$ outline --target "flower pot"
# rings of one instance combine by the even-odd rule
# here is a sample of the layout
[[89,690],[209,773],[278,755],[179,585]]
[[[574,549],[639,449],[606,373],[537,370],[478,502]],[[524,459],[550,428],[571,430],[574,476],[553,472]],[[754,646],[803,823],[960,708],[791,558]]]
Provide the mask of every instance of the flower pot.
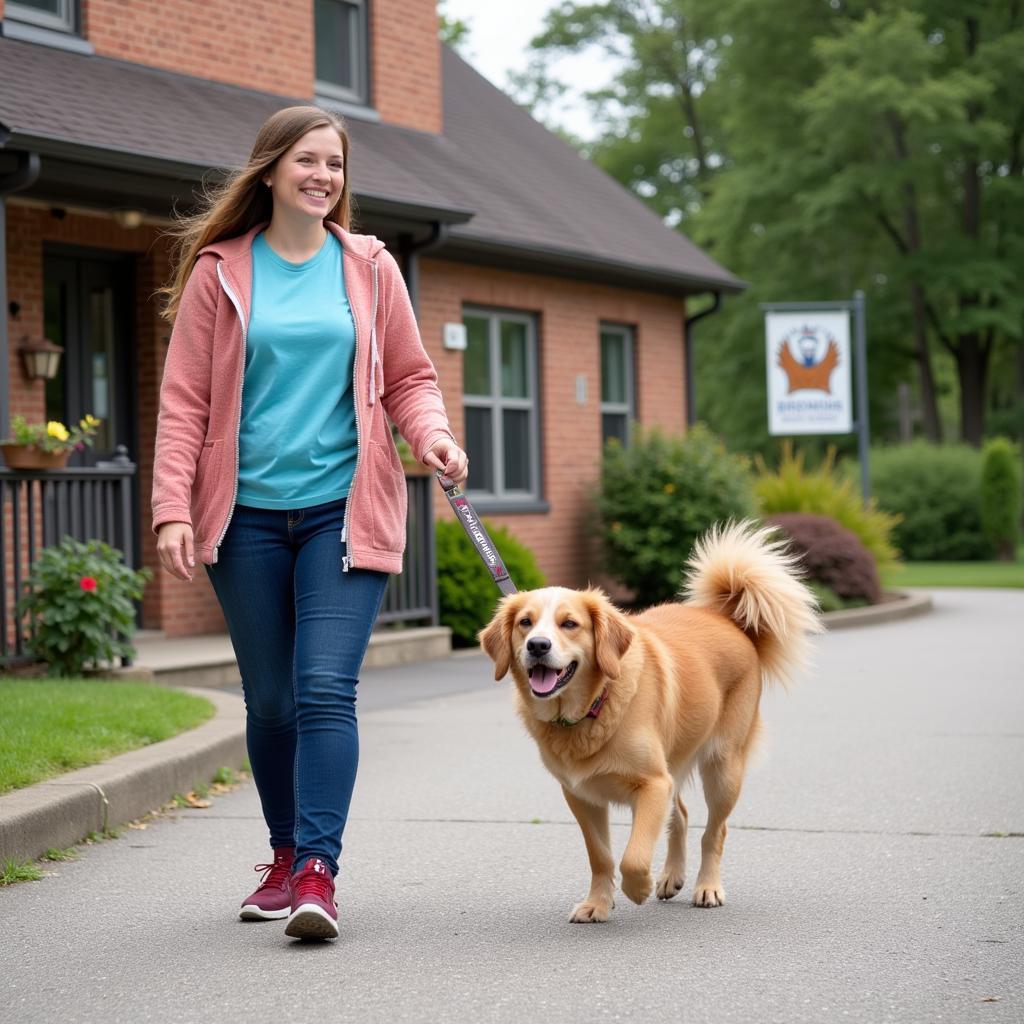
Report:
[[36,470],[59,469],[65,467],[71,454],[70,450],[48,452],[38,448],[34,445],[26,445],[14,443],[4,443],[0,445],[7,466],[11,469],[25,469]]

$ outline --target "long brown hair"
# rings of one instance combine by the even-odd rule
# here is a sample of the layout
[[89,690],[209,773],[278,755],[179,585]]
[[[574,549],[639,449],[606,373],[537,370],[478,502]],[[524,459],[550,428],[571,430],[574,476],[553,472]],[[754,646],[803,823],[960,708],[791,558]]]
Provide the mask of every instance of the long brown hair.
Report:
[[349,141],[343,119],[338,115],[314,106],[293,106],[278,111],[265,121],[258,133],[246,166],[228,177],[222,184],[203,191],[198,212],[182,217],[170,231],[172,276],[169,284],[156,293],[165,301],[161,316],[173,323],[187,281],[201,250],[209,244],[244,234],[260,223],[270,221],[272,213],[272,195],[262,180],[284,153],[309,131],[329,126],[338,133],[342,145],[344,184],[340,200],[325,218],[349,230],[351,217],[348,165]]

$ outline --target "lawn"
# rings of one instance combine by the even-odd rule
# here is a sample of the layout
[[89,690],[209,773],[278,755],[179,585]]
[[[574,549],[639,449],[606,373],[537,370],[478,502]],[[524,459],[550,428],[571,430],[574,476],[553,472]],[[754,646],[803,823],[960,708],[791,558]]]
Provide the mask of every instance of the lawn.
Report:
[[214,714],[214,705],[201,697],[148,683],[74,679],[69,680],[0,678],[0,793],[28,785],[170,737],[201,724]]
[[884,583],[887,588],[898,589],[905,587],[977,587],[1000,588],[1024,588],[1024,545],[1019,549],[1017,562],[918,562],[906,563],[884,575]]

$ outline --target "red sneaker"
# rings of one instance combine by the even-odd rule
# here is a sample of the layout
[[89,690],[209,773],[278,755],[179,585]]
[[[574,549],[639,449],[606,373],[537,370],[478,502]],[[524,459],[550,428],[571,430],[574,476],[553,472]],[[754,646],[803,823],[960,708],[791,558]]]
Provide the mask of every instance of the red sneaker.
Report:
[[328,939],[337,938],[339,934],[337,919],[336,904],[334,899],[335,887],[330,871],[324,861],[318,858],[308,859],[302,869],[291,877],[291,912],[285,931],[286,936],[303,939]]
[[289,889],[289,882],[294,856],[294,847],[275,848],[273,863],[256,865],[254,870],[265,872],[257,889],[243,901],[240,911],[240,918],[244,920],[265,920],[280,919],[288,916],[291,908],[291,899]]

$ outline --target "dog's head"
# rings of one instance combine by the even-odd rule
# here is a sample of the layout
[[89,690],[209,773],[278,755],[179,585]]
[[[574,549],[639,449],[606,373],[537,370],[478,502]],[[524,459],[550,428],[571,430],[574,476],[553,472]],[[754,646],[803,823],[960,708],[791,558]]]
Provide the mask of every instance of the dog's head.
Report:
[[563,693],[570,687],[582,687],[587,695],[594,690],[596,675],[608,681],[619,678],[621,660],[633,640],[635,630],[624,614],[615,608],[603,592],[596,589],[581,591],[552,587],[509,595],[501,601],[492,620],[479,636],[482,647],[495,664],[495,679],[500,680],[511,670],[525,699],[543,702]]

